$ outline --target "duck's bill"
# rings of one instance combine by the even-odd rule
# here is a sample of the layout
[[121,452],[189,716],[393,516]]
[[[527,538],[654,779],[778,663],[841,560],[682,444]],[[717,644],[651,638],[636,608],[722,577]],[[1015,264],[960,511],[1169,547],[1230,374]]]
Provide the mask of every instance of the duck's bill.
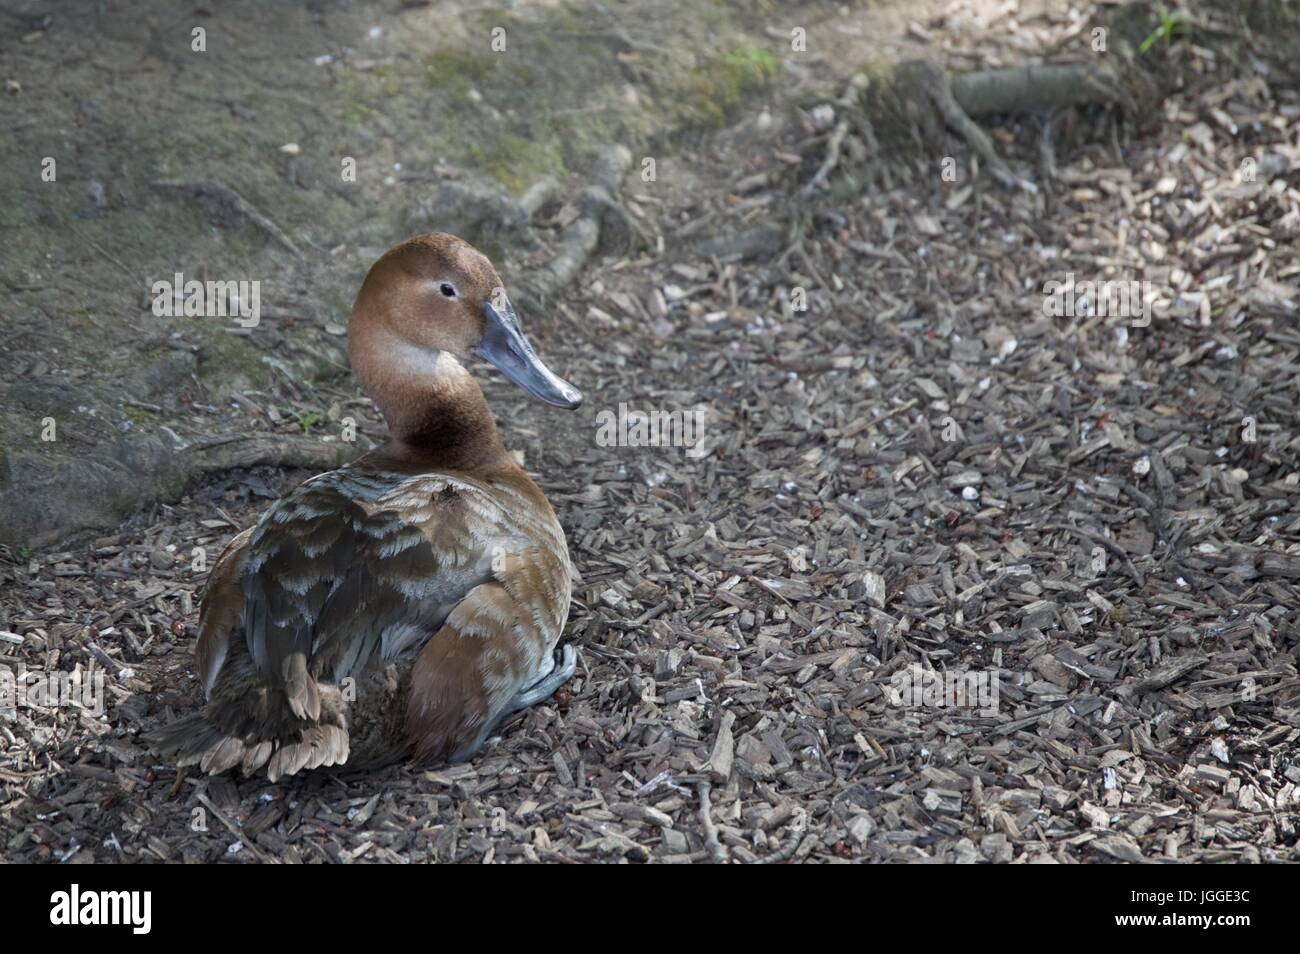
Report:
[[583,399],[581,392],[574,386],[554,373],[541,361],[519,327],[513,307],[506,301],[503,311],[498,311],[489,300],[483,304],[485,320],[484,330],[479,344],[473,349],[473,353],[496,367],[504,376],[530,395],[550,405],[570,409],[578,407]]

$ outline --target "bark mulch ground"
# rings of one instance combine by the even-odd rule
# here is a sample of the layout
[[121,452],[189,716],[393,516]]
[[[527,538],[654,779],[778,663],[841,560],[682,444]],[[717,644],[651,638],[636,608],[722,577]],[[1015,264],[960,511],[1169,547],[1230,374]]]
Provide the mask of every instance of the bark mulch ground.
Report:
[[[189,658],[201,572],[192,570],[194,547],[208,558],[303,474],[235,471],[83,548],[16,557],[0,566],[0,664],[106,676],[104,713],[24,707],[0,718],[0,857],[17,861],[868,861],[1031,862],[1296,860],[1300,806],[1300,685],[1296,665],[1300,557],[1297,287],[1300,217],[1299,98],[1259,74],[1186,91],[1149,132],[1055,155],[1056,176],[1036,195],[933,176],[816,213],[796,250],[723,261],[690,256],[691,240],[785,221],[800,144],[834,123],[823,113],[785,124],[750,123],[675,166],[632,203],[661,223],[665,250],[588,269],[582,284],[529,324],[542,354],[588,394],[574,417],[533,406],[497,378],[486,385],[508,438],[558,507],[581,575],[567,637],[580,645],[579,674],[553,701],[515,719],[473,763],[289,780],[182,777],[144,751],[137,733],[197,701]],[[247,395],[244,426],[272,433],[334,433],[349,414],[373,440],[381,428],[350,385]],[[696,449],[599,446],[596,413],[701,409],[704,440]],[[1044,285],[1074,279],[1147,281],[1156,300],[1150,325],[1079,304],[1071,317],[1045,314]],[[893,690],[934,670],[996,678],[996,708],[917,704]],[[998,130],[1009,158],[1035,154],[1033,125]]]

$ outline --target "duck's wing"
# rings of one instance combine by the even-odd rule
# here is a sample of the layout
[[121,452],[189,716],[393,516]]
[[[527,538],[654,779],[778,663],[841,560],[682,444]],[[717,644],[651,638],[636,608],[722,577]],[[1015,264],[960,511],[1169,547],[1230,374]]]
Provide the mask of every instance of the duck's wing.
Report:
[[547,696],[574,671],[571,651],[566,665],[558,667],[551,654],[559,640],[571,599],[568,554],[543,545],[504,556],[496,562],[492,579],[474,587],[454,609],[440,630],[423,647],[412,669],[406,720],[407,732],[417,757],[458,761],[472,757],[504,717]]
[[393,659],[426,641],[470,589],[491,577],[491,548],[504,538],[503,528],[484,518],[483,507],[474,505],[474,488],[446,477],[394,477],[337,471],[310,480],[265,515],[249,539],[242,579],[244,637],[248,653],[257,669],[280,685],[295,716],[313,721],[319,717],[318,679],[334,683],[359,675],[374,658]]
[[195,649],[196,670],[206,695],[210,694],[212,687],[228,653],[231,639],[235,636],[242,616],[243,602],[241,579],[248,556],[247,544],[253,532],[253,527],[238,534],[227,544],[210,572],[200,606],[199,634]]
[[350,746],[343,681],[380,661],[412,664],[406,730],[417,754],[467,758],[505,714],[526,703],[563,672],[551,672],[551,652],[558,641],[569,604],[569,565],[563,533],[544,499],[521,471],[517,482],[491,482],[441,475],[412,477],[343,470],[313,478],[271,508],[256,527],[234,539],[214,568],[203,606],[197,668],[210,701],[204,711],[167,728],[158,747],[213,773],[241,764],[247,774],[264,766],[272,780],[306,768],[345,762]]

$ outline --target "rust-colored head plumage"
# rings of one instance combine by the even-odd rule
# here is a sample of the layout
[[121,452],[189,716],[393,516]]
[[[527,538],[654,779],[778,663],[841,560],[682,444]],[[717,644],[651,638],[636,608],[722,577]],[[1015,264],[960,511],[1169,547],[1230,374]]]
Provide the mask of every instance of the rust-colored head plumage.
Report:
[[483,302],[504,298],[504,285],[490,261],[466,241],[442,232],[417,236],[391,249],[372,266],[361,288],[353,313],[356,323],[350,331],[350,344],[353,349],[381,331],[395,340],[432,351],[444,351],[461,358],[468,357],[484,331]]
[[523,334],[504,285],[490,261],[466,241],[445,233],[431,233],[410,239],[386,253],[371,268],[358,295],[349,329],[349,350],[353,367],[363,389],[374,399],[395,431],[413,415],[426,417],[431,400],[444,403],[457,401],[456,392],[479,391],[457,360],[476,357],[486,360],[525,392],[549,404],[572,409],[581,403],[581,392],[546,368]]

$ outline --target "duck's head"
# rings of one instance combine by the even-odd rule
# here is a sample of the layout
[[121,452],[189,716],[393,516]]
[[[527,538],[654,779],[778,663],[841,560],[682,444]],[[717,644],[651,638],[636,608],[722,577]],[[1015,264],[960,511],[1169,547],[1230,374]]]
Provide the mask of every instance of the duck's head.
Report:
[[410,239],[386,253],[371,268],[358,295],[349,330],[349,353],[360,383],[390,418],[388,391],[410,390],[411,378],[450,386],[468,377],[455,359],[483,358],[529,395],[554,406],[570,409],[580,406],[583,396],[575,386],[556,375],[542,362],[524,335],[500,277],[490,261],[466,241],[445,233],[431,233]]

